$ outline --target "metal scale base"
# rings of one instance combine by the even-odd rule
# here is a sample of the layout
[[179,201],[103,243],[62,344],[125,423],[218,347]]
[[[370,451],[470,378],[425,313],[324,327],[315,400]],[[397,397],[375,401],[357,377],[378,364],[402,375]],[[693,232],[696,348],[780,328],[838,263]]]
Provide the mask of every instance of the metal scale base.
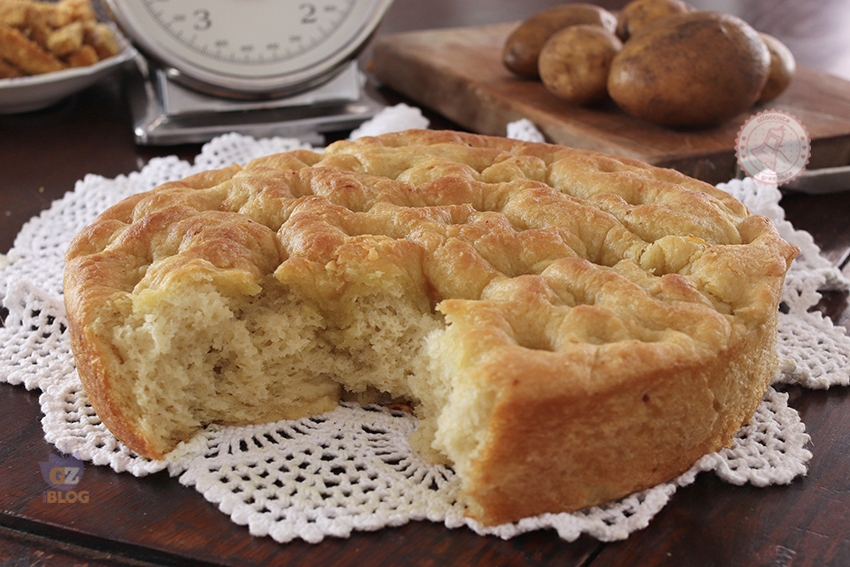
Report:
[[385,106],[372,99],[364,92],[362,75],[355,60],[331,80],[311,90],[285,98],[241,101],[214,97],[184,88],[170,80],[166,73],[139,58],[134,69],[130,69],[127,84],[128,98],[132,115],[135,141],[140,145],[171,145],[206,142],[221,134],[235,132],[258,138],[279,136],[299,139],[309,144],[320,145],[324,143],[323,133],[353,129],[379,112]]

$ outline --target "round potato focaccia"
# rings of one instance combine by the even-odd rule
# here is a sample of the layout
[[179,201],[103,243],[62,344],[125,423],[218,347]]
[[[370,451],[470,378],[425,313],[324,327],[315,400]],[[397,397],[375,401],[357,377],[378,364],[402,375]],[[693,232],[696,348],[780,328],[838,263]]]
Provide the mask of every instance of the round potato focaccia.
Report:
[[705,454],[722,448],[753,415],[776,367],[776,319],[785,272],[799,250],[782,240],[769,220],[753,214],[728,194],[684,175],[631,160],[563,147],[446,131],[410,131],[332,144],[322,152],[293,151],[172,182],[117,203],[75,238],[66,255],[65,297],[76,364],[93,408],[116,437],[141,455],[159,459],[208,424],[244,424],[298,418],[331,410],[341,399],[409,401],[420,419],[411,445],[430,459],[451,464],[460,478],[468,514],[487,525],[548,512],[569,511],[608,501],[673,478]]

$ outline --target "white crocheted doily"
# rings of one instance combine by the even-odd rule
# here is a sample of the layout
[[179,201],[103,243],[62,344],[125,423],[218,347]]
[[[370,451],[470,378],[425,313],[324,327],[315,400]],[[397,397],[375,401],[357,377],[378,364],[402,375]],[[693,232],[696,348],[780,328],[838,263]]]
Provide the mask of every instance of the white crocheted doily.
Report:
[[[332,412],[312,418],[246,427],[210,427],[177,449],[163,462],[137,457],[113,437],[94,413],[78,380],[69,343],[62,294],[63,253],[70,239],[107,207],[129,195],[191,174],[302,146],[297,141],[284,139],[254,139],[232,134],[210,141],[192,164],[170,157],[153,160],[139,172],[113,179],[90,175],[77,183],[75,189],[25,225],[7,256],[0,255],[0,297],[10,313],[0,331],[0,381],[41,391],[44,437],[62,451],[87,461],[139,476],[166,469],[183,484],[194,487],[236,523],[248,526],[250,533],[284,542],[297,538],[316,543],[328,536],[345,537],[355,530],[375,530],[416,520],[428,520],[506,538],[537,529],[552,528],[565,540],[574,540],[584,533],[604,541],[626,538],[630,532],[645,527],[678,488],[692,482],[698,472],[711,471],[730,483],[761,486],[785,483],[806,472],[809,438],[797,412],[787,405],[788,396],[770,388],[750,425],[741,430],[731,447],[703,458],[680,478],[610,504],[567,514],[545,515],[487,529],[464,517],[457,500],[458,482],[450,468],[429,465],[410,449],[406,435],[416,426],[414,418],[400,411],[343,404]],[[823,258],[809,234],[794,229],[784,218],[778,191],[746,179],[720,186],[744,202],[753,212],[768,215],[777,225],[784,238],[802,248],[788,275],[779,327],[779,352],[782,364],[776,383],[818,388],[848,384],[850,337],[810,307],[820,299],[819,289],[848,289],[848,281]],[[411,121],[399,120],[392,113],[374,120],[387,131],[406,127]],[[536,135],[532,125],[518,124],[515,138]],[[408,108],[403,113],[421,128],[421,114]],[[374,122],[361,131],[380,133]]]

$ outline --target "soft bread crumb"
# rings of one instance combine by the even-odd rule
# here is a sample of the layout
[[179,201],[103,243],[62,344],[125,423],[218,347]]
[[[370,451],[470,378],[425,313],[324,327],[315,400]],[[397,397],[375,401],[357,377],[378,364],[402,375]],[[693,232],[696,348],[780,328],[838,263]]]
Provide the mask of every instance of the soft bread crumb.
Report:
[[170,286],[160,289],[149,289],[134,298],[132,313],[113,330],[113,342],[125,368],[133,368],[134,417],[148,436],[157,440],[157,449],[163,453],[207,423],[256,423],[276,419],[298,418],[327,411],[337,405],[343,390],[356,394],[371,390],[383,392],[394,398],[411,398],[411,382],[428,381],[427,358],[423,352],[424,336],[441,324],[437,316],[417,310],[402,298],[361,296],[348,303],[318,305],[285,290],[275,279],[268,278],[262,291],[255,296],[227,297],[213,286]]

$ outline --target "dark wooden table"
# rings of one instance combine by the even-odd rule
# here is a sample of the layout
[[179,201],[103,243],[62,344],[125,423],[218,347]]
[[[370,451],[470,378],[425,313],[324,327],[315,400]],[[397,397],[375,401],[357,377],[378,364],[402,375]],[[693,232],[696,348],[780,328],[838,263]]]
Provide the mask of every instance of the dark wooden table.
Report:
[[[88,465],[82,483],[91,496],[89,504],[51,504],[43,502],[45,487],[38,465],[56,450],[42,439],[38,393],[2,384],[0,394],[0,565],[389,565],[568,565],[598,567],[644,565],[813,567],[850,565],[850,393],[845,387],[819,392],[788,387],[792,406],[799,411],[813,440],[809,474],[787,486],[760,488],[731,486],[708,474],[700,475],[694,484],[678,491],[669,505],[645,529],[618,543],[601,543],[585,536],[569,544],[550,532],[533,533],[505,541],[421,521],[373,533],[354,533],[349,539],[329,539],[315,546],[298,541],[281,546],[269,538],[253,538],[195,492],[162,473],[141,479]],[[112,177],[137,170],[151,157],[175,154],[191,160],[200,146],[145,148],[134,145],[130,118],[117,80],[101,83],[48,109],[23,115],[0,116],[0,251],[7,251],[24,222],[69,190],[88,173]],[[779,37],[792,47],[801,63],[839,75],[850,76],[850,7],[845,0],[821,0],[804,4],[785,0],[741,0],[723,4],[761,29]],[[553,3],[471,0],[395,1],[382,32],[512,21]],[[850,253],[850,193],[827,196],[786,196],[782,203],[795,226],[809,231],[831,261],[843,267]],[[827,294],[819,307],[839,325],[850,325],[846,295]],[[602,4],[614,8],[623,4],[613,0]],[[433,116],[435,125],[452,127]],[[694,2],[700,7],[711,7],[711,2]]]

